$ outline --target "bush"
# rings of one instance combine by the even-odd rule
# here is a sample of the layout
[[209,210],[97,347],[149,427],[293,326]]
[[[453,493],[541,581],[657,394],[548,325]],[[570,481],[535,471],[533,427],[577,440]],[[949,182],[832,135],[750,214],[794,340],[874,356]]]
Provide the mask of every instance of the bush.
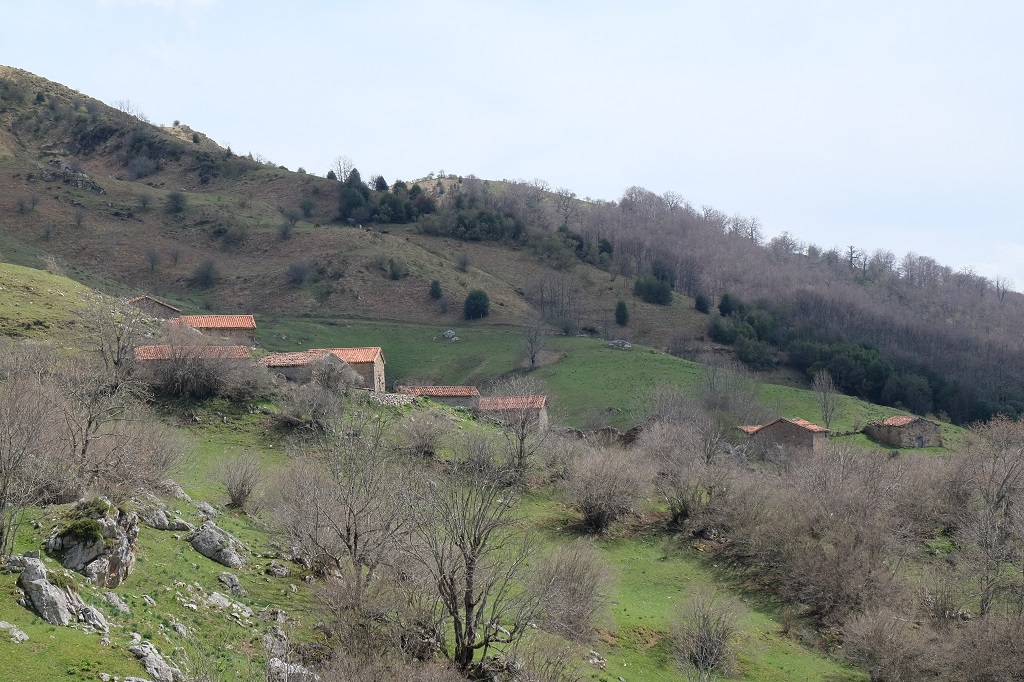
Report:
[[183,192],[177,191],[171,191],[167,197],[167,211],[175,214],[182,213],[187,206],[187,197]]
[[710,310],[710,301],[709,297],[699,292],[694,299],[694,306],[697,311],[706,314],[708,314]]
[[621,300],[617,304],[615,310],[615,320],[617,325],[622,326],[627,326],[629,319],[629,313],[625,301]]
[[192,276],[191,281],[193,285],[205,289],[210,288],[216,284],[220,277],[219,271],[215,263],[212,259],[207,259],[196,268]]
[[595,532],[606,533],[612,524],[631,513],[648,488],[652,477],[647,467],[634,457],[629,457],[625,452],[606,449],[584,453],[569,465],[564,485],[569,495],[572,507],[584,515],[584,524]]
[[220,467],[219,480],[224,486],[228,495],[228,508],[243,509],[248,503],[265,476],[260,460],[257,456],[251,454],[225,461]]
[[402,263],[393,258],[388,261],[388,268],[389,278],[392,280],[400,280],[408,275],[408,268]]
[[312,266],[306,262],[298,262],[290,264],[287,274],[288,281],[293,285],[297,287],[304,285],[310,279],[312,272]]
[[439,300],[442,296],[442,291],[441,286],[439,280],[436,279],[431,282],[429,293],[431,300]]
[[680,622],[675,635],[677,659],[684,669],[695,670],[705,675],[715,672],[727,676],[731,674],[732,662],[731,641],[737,633],[736,607],[730,602],[709,593],[697,592],[690,597],[679,613]]
[[489,315],[489,299],[487,294],[483,290],[477,289],[469,292],[464,303],[464,318],[468,320],[484,318]]
[[637,279],[634,288],[634,294],[638,296],[644,301],[661,305],[667,305],[671,304],[672,298],[672,287],[668,280],[660,279],[652,275],[648,275]]

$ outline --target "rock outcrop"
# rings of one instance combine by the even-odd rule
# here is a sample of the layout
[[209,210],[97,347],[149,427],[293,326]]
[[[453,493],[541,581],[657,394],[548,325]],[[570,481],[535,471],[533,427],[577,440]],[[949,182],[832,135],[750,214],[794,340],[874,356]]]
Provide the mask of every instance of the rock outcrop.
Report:
[[129,646],[129,652],[136,656],[147,672],[156,682],[176,682],[184,678],[180,670],[166,661],[153,645],[147,641],[142,641]]
[[26,605],[47,622],[53,625],[66,626],[77,621],[77,613],[82,605],[77,595],[69,590],[57,586],[49,581],[46,568],[41,560],[32,558],[24,558],[20,561],[24,567],[16,583],[25,593]]
[[94,500],[79,502],[65,524],[55,530],[46,543],[47,552],[60,558],[62,566],[83,574],[97,587],[115,587],[123,582],[134,568],[138,533],[138,515],[116,508],[101,497]]

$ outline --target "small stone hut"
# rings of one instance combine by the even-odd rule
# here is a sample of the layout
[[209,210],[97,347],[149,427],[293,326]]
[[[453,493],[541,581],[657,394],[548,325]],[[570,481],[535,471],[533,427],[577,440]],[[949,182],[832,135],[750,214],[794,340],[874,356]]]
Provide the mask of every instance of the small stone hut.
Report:
[[285,352],[268,354],[257,361],[257,365],[265,367],[273,373],[281,376],[290,381],[298,383],[308,383],[311,379],[314,364],[321,361],[332,361],[343,367],[345,363],[334,355],[325,351],[300,351],[298,352]]
[[222,345],[238,345],[255,346],[256,324],[253,315],[195,315],[177,317],[172,320],[173,324],[182,324],[198,331],[207,337]]
[[354,370],[364,378],[364,388],[377,393],[382,393],[386,392],[385,369],[385,360],[381,347],[363,347],[356,348],[312,349],[308,352],[327,352],[348,364]]
[[181,314],[181,310],[147,295],[143,295],[128,300],[128,304],[133,306],[139,309],[148,315],[163,320],[179,317]]
[[504,423],[534,423],[541,429],[546,429],[549,424],[549,417],[547,407],[547,395],[525,395],[523,396],[489,397],[479,397],[477,410],[483,415]]
[[824,451],[828,441],[828,432],[826,428],[805,420],[797,418],[780,418],[766,424],[754,426],[740,426],[739,428],[748,434],[751,443],[758,449],[768,449],[778,447],[791,451],[818,454]]
[[473,386],[400,386],[396,388],[397,393],[419,397],[424,397],[450,406],[471,409],[477,409],[480,399],[479,390]]
[[941,437],[941,428],[939,424],[917,416],[904,416],[892,416],[884,420],[872,422],[866,425],[863,430],[866,435],[878,442],[901,448],[940,447],[944,444]]

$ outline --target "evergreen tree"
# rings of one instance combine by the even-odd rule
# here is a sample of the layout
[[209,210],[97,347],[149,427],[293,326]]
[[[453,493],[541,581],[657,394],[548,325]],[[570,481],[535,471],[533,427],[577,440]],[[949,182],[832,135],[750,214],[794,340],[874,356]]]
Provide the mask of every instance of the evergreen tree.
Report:
[[615,320],[617,325],[622,326],[627,326],[629,319],[629,313],[625,301],[619,300],[615,309]]

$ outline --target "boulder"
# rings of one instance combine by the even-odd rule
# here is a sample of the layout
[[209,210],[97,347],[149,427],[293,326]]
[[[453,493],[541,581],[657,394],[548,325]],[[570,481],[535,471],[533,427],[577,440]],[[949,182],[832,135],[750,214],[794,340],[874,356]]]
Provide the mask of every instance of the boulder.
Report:
[[27,605],[47,622],[53,625],[65,626],[74,622],[81,603],[76,594],[61,588],[49,582],[46,569],[41,560],[29,558],[24,560],[25,567],[18,579],[18,584],[25,593]]
[[176,682],[184,678],[180,670],[167,662],[150,642],[144,641],[129,646],[129,651],[138,658],[149,675],[157,682]]
[[29,639],[28,635],[12,624],[5,621],[0,621],[0,630],[7,630],[11,637],[11,641],[17,644],[28,640]]
[[78,620],[98,631],[105,633],[109,632],[109,626],[102,613],[94,607],[89,605],[83,605],[78,612]]
[[205,516],[209,518],[215,518],[218,514],[215,508],[207,502],[203,501],[196,505],[198,511]]
[[209,521],[201,525],[196,533],[192,535],[190,542],[194,549],[204,556],[230,568],[236,568],[246,563],[239,552],[241,546],[238,542],[214,523]]
[[109,592],[104,593],[104,599],[120,613],[127,614],[131,612],[127,605],[116,593],[107,591]]
[[245,596],[247,593],[245,589],[241,586],[237,577],[233,574],[225,572],[220,574],[218,580],[228,588],[232,594],[239,596]]
[[271,560],[265,570],[265,573],[273,577],[282,578],[290,576],[290,569],[278,562],[273,560]]

